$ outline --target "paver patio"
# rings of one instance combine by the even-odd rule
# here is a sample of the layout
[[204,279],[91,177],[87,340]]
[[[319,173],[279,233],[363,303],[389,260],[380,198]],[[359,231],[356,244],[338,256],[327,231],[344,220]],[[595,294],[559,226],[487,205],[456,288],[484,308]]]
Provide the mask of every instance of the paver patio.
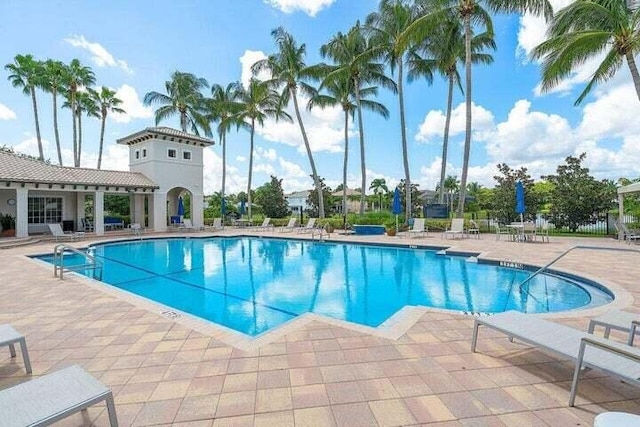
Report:
[[[469,352],[473,318],[454,312],[426,309],[419,312],[418,320],[396,340],[317,318],[287,326],[283,333],[240,350],[228,344],[214,328],[190,327],[191,323],[161,316],[161,309],[138,303],[71,274],[62,281],[53,277],[52,270],[24,256],[51,252],[54,244],[50,242],[0,251],[0,323],[10,323],[26,336],[33,365],[33,378],[77,363],[113,389],[120,425],[259,426],[386,426],[427,424],[445,426],[544,426],[591,425],[596,414],[609,410],[640,413],[640,390],[591,370],[580,384],[576,408],[567,407],[573,366],[520,343],[510,343],[504,336],[485,331],[481,335],[478,354]],[[640,312],[639,288],[640,253],[586,250],[578,250],[565,257],[554,267],[601,282],[616,293],[616,300],[610,306],[544,316],[586,330],[588,319],[613,307]],[[450,245],[461,251],[482,253],[482,257],[543,266],[571,245],[580,244],[625,248],[629,246],[611,239],[551,239],[551,243],[514,243],[495,240],[493,235],[483,235],[480,240],[444,241],[435,232],[425,239],[411,239],[368,236],[365,240],[443,246]],[[0,353],[0,390],[27,380],[20,357],[11,360],[5,351]],[[60,425],[109,425],[104,405],[92,407],[84,417],[80,413],[64,420]],[[356,240],[356,236],[331,236],[337,240]]]

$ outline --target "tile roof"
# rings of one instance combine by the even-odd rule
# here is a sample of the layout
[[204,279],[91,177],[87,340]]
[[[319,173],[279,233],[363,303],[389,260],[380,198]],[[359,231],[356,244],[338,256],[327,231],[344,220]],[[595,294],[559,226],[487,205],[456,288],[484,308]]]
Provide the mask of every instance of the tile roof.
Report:
[[167,127],[149,127],[145,129],[124,137],[117,140],[117,144],[129,145],[144,141],[153,138],[167,139],[167,137],[172,139],[177,138],[177,142],[190,143],[204,147],[216,144],[214,140]]
[[34,159],[22,157],[14,154],[0,151],[0,181],[11,182],[66,184],[96,185],[153,188],[160,188],[157,184],[142,174],[125,171],[100,170],[86,168],[64,167],[45,163]]

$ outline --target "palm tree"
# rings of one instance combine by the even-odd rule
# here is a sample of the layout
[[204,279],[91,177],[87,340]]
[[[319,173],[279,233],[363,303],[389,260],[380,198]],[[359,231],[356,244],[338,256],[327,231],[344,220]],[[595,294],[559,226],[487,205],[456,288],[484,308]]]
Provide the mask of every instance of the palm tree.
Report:
[[460,196],[458,207],[457,216],[462,218],[464,211],[464,203],[470,156],[472,117],[471,107],[472,101],[472,52],[471,41],[473,36],[472,25],[483,28],[489,34],[493,34],[493,27],[490,15],[486,9],[494,13],[522,13],[527,12],[537,15],[544,15],[548,20],[553,14],[552,8],[548,0],[418,0],[419,15],[403,35],[402,39],[405,44],[411,39],[421,38],[442,21],[447,21],[452,17],[456,17],[463,23],[465,38],[465,101],[466,107],[465,138]]
[[42,63],[34,59],[33,55],[19,55],[15,55],[14,63],[7,64],[4,68],[10,72],[8,77],[13,87],[21,88],[24,94],[31,96],[34,114],[35,125],[39,154],[39,160],[44,161],[44,155],[40,131],[36,94],[35,89],[43,84],[44,67]]
[[388,193],[389,190],[386,184],[386,180],[383,178],[375,178],[371,183],[369,189],[373,190],[374,194],[378,195],[379,199],[379,210],[383,209],[382,208],[382,198],[383,194]]
[[242,109],[235,116],[240,126],[248,130],[250,134],[249,171],[247,189],[248,217],[250,221],[252,217],[252,190],[251,192],[255,128],[256,123],[263,127],[265,119],[272,118],[278,120],[282,118],[290,121],[291,117],[281,109],[281,99],[279,94],[272,87],[270,82],[262,81],[252,78],[247,89],[241,90],[238,97]]
[[[77,140],[76,153],[74,157],[74,163],[75,167],[80,167],[81,162],[82,142],[82,117],[83,113],[90,117],[99,117],[99,108],[88,91],[86,92],[77,92],[75,98],[74,123],[77,119]],[[72,109],[71,99],[69,99],[63,104],[63,108],[67,108]]]
[[60,61],[49,59],[44,63],[44,74],[43,89],[52,94],[53,106],[53,117],[54,131],[59,165],[63,166],[60,139],[58,126],[57,101],[58,93],[65,90],[65,83],[68,79],[66,75],[67,71],[66,65]]
[[281,96],[282,104],[287,105],[289,100],[293,101],[295,115],[298,122],[310,165],[319,203],[319,216],[322,220],[325,216],[322,188],[316,168],[308,138],[300,113],[297,95],[299,90],[310,99],[317,91],[304,81],[313,77],[311,70],[306,66],[304,59],[306,52],[305,44],[298,46],[294,38],[280,26],[271,33],[278,47],[278,52],[271,55],[266,59],[257,62],[253,67],[254,72],[265,70],[271,73],[272,79],[269,83],[275,86],[283,86]]
[[[465,57],[465,40],[462,25],[458,19],[443,21],[430,37],[426,38],[411,53],[408,65],[408,81],[412,81],[421,75],[431,82],[434,71],[446,78],[448,82],[447,108],[443,138],[440,181],[439,182],[438,200],[440,204],[444,204],[446,168],[454,86],[458,86],[462,93],[461,79],[457,67],[459,63],[464,63]],[[485,48],[496,49],[495,41],[492,34],[486,32],[474,36],[471,41],[472,54],[471,61],[475,64],[490,64],[494,61],[492,55],[480,52]],[[423,58],[419,51],[426,53],[427,57]]]
[[[322,56],[331,58],[337,65],[330,68],[331,72],[326,78],[346,78],[352,80],[355,93],[356,108],[358,115],[359,136],[360,142],[361,177],[361,189],[366,188],[366,174],[364,128],[362,115],[360,86],[364,84],[376,84],[387,88],[396,93],[396,84],[384,74],[384,64],[373,62],[376,52],[367,39],[358,22],[354,27],[345,35],[339,32],[326,44],[321,47]],[[364,214],[365,198],[365,192],[362,191],[360,197],[360,215]],[[388,111],[385,107],[383,110],[371,110],[380,113],[383,117],[388,118]]]
[[[388,117],[389,113],[386,107],[381,103],[364,98],[377,95],[377,87],[372,87],[357,89],[353,86],[357,83],[344,73],[338,76],[330,76],[321,84],[328,94],[318,94],[313,97],[309,104],[309,109],[317,105],[321,107],[340,105],[344,113],[344,136],[345,142],[343,166],[343,181],[342,186],[343,208],[343,216],[346,222],[347,206],[347,177],[348,155],[349,140],[348,136],[349,116],[353,119],[354,113],[359,107],[363,107],[371,111],[378,112],[384,117]],[[361,191],[361,215],[363,212],[363,199],[364,191]],[[353,99],[359,96],[359,100]],[[362,150],[360,154],[364,154]]]
[[67,68],[65,75],[66,79],[66,96],[72,113],[73,125],[73,140],[74,164],[75,168],[80,166],[80,157],[79,126],[76,121],[80,116],[77,106],[77,99],[79,90],[86,87],[89,87],[95,83],[95,75],[89,66],[83,66],[78,59],[73,59]]
[[623,0],[577,0],[559,11],[553,18],[548,34],[549,38],[534,50],[532,56],[537,59],[543,58],[542,73],[542,90],[547,91],[556,86],[587,60],[606,52],[605,58],[594,73],[592,78],[574,104],[579,105],[589,93],[595,84],[605,82],[612,78],[626,59],[639,100],[640,98],[640,78],[634,57],[640,50],[640,9],[633,10]]
[[152,90],[144,95],[144,105],[159,105],[155,112],[155,122],[157,126],[161,121],[179,115],[181,131],[186,132],[190,129],[194,134],[198,135],[201,128],[208,137],[212,134],[206,116],[205,96],[200,92],[210,86],[204,78],[199,78],[192,74],[175,71],[171,76],[171,80],[165,82],[166,95]]
[[[445,180],[443,184],[445,190],[448,195],[449,203],[450,207],[450,211],[453,212],[453,202],[455,193],[461,189],[460,183],[457,179],[457,176],[453,176],[449,175]],[[458,202],[460,204],[460,198]]]
[[228,84],[225,89],[220,84],[215,84],[211,86],[212,97],[209,101],[210,119],[219,123],[217,129],[222,149],[221,208],[222,215],[222,207],[224,203],[226,183],[226,135],[233,124],[239,125],[236,114],[243,106],[237,102],[242,92],[242,87],[238,82]]
[[99,153],[97,165],[97,169],[101,169],[101,165],[103,150],[104,135],[106,119],[109,112],[122,114],[126,113],[125,110],[119,107],[123,101],[116,97],[116,92],[102,85],[100,92],[90,88],[88,90],[90,97],[95,105],[99,109],[101,121],[101,127],[99,149]]
[[397,89],[398,93],[403,161],[406,182],[405,189],[406,217],[408,221],[412,217],[411,185],[406,130],[404,100],[404,65],[408,49],[406,41],[401,37],[413,21],[414,15],[410,7],[400,0],[381,0],[377,11],[368,15],[366,19],[367,28],[371,33],[372,43],[380,49],[385,60],[390,66],[392,73],[397,69]]

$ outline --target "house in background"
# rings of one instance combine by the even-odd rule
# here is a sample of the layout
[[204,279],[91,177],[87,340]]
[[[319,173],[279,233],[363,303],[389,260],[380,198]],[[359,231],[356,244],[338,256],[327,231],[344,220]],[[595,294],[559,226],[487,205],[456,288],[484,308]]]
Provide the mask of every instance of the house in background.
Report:
[[294,192],[284,196],[289,208],[293,215],[300,215],[306,210],[310,209],[312,207],[307,203],[307,199],[310,193],[310,190],[304,190],[302,191]]
[[[361,193],[359,191],[347,188],[346,190],[347,198],[346,209],[347,207],[347,213],[354,213],[359,212],[360,206],[360,197]],[[335,199],[334,200],[334,208],[337,213],[342,213],[343,208],[342,203],[343,192],[344,191],[340,190],[332,193],[332,195]],[[369,204],[365,201],[365,210],[369,210]]]
[[96,235],[104,235],[104,194],[128,195],[130,199],[130,221],[146,225],[156,231],[167,230],[168,216],[176,214],[178,197],[184,192],[190,192],[192,221],[195,227],[203,225],[203,149],[212,145],[214,141],[166,127],[151,127],[120,139],[117,143],[129,146],[130,172],[56,166],[15,154],[0,151],[0,212],[13,215],[16,219],[16,236],[21,237],[48,232],[47,224],[58,223],[69,229],[81,230],[83,220],[92,217]]

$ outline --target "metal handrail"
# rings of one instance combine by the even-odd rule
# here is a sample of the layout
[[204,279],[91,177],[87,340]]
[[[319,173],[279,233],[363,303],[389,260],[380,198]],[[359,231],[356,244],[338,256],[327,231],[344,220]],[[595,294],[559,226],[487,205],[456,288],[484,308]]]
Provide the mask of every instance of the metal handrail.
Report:
[[[519,285],[519,289],[521,293],[523,289],[523,286],[533,278],[562,258],[570,252],[576,249],[602,250],[606,250],[628,252],[635,252],[640,253],[640,250],[629,248],[603,247],[598,246],[582,245],[577,245],[567,249],[558,256],[544,266],[540,268],[533,273],[523,281]],[[527,288],[527,293],[529,293],[528,290]]]
[[54,247],[54,258],[53,262],[54,268],[54,277],[58,277],[58,270],[62,281],[65,269],[64,264],[64,256],[65,252],[70,252],[84,257],[89,262],[78,266],[74,266],[66,268],[67,271],[70,271],[86,269],[93,269],[95,278],[95,271],[98,270],[102,271],[102,264],[93,256],[61,242]]

